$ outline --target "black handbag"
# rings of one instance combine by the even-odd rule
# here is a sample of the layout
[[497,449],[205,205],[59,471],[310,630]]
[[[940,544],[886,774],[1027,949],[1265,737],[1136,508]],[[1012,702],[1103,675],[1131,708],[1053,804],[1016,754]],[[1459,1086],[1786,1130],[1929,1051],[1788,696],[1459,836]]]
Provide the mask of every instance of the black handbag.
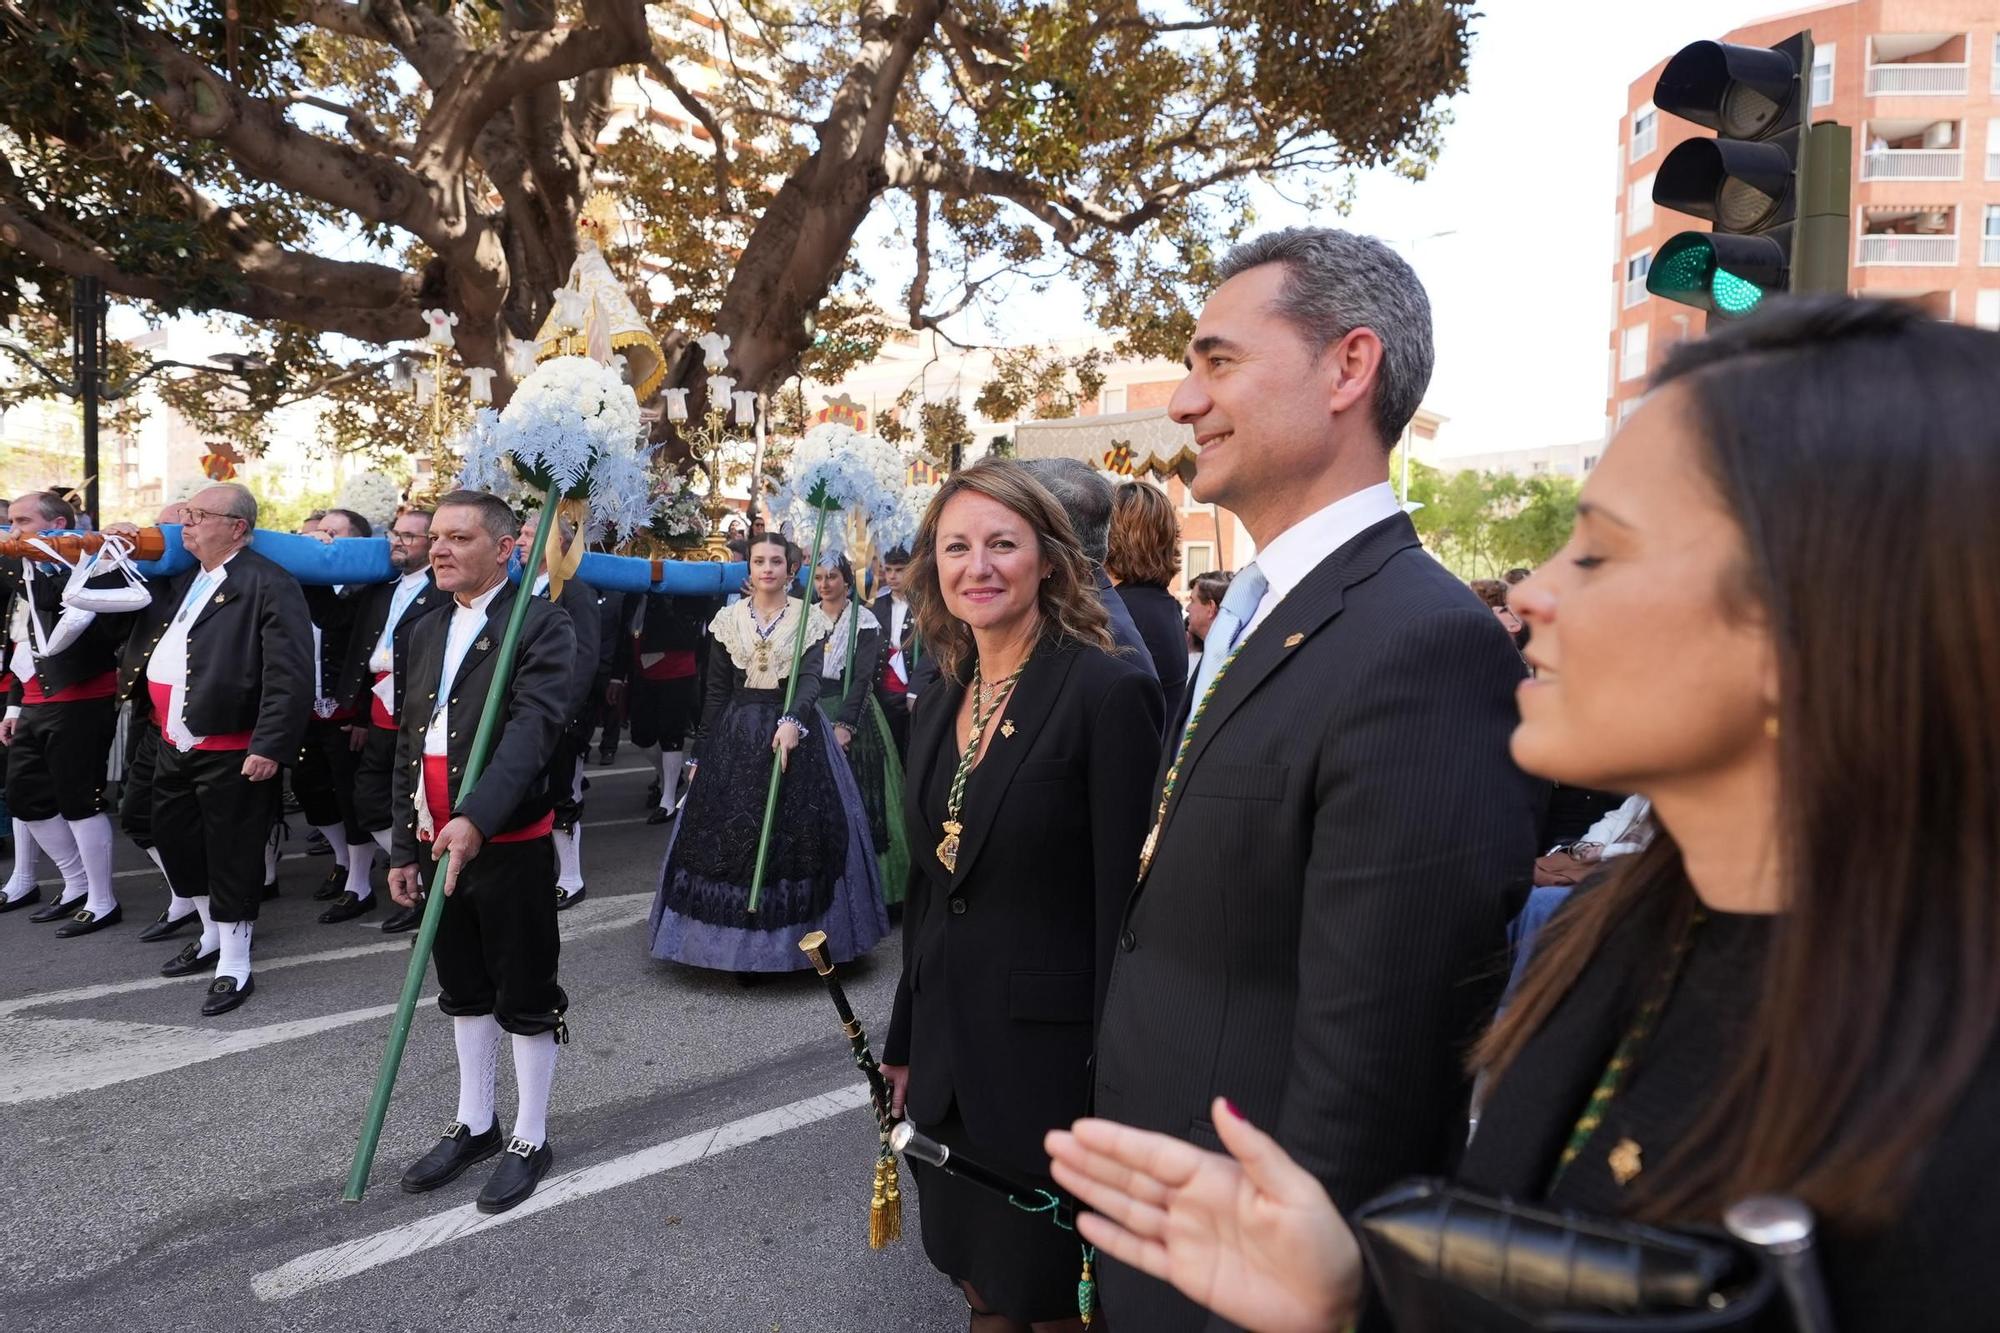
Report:
[[1777,1333],[1790,1327],[1778,1282],[1758,1252],[1718,1232],[1680,1231],[1550,1210],[1473,1193],[1439,1180],[1415,1180],[1398,1186],[1363,1205],[1351,1219],[1381,1301],[1398,1333],[1672,1333],[1687,1330]]

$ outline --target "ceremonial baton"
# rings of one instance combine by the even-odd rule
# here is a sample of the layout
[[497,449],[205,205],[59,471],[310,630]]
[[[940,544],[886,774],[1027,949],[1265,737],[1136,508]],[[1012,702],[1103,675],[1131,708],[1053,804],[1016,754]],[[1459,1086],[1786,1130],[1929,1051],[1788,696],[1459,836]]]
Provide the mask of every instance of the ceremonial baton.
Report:
[[879,1146],[870,1212],[870,1248],[880,1249],[901,1236],[900,1188],[895,1157],[891,1149],[892,1127],[898,1128],[892,1114],[890,1089],[871,1050],[865,1032],[853,1011],[828,955],[826,934],[815,930],[802,937],[798,946],[824,981],[852,1051],[854,1061],[868,1082],[878,1127]]

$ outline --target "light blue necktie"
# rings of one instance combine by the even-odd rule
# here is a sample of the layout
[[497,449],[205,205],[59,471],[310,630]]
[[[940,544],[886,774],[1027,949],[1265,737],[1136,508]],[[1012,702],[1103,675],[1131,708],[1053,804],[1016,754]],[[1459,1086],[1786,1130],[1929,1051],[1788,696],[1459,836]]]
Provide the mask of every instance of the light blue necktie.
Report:
[[1209,690],[1260,604],[1269,586],[1267,578],[1254,562],[1242,569],[1231,582],[1204,641],[1204,650],[1193,685],[1187,724],[1180,739],[1183,744]]

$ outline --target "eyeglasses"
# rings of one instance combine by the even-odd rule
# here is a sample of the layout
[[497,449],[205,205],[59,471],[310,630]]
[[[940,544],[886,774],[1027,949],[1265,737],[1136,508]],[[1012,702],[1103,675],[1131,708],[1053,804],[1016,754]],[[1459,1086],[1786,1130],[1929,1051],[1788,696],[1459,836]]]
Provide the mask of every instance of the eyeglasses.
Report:
[[388,534],[389,540],[393,543],[416,543],[429,541],[431,535],[427,532],[405,532],[392,529]]
[[248,524],[249,520],[239,516],[189,507],[183,510],[183,526],[198,526],[212,519],[226,519],[243,522]]

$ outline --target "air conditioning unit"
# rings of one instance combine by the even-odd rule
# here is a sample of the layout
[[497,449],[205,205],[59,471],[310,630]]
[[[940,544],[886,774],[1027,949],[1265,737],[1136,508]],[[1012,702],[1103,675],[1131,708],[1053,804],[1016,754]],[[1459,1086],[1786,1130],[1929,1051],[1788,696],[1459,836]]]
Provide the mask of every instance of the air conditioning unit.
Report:
[[1917,215],[1916,230],[1920,233],[1943,233],[1951,230],[1951,220],[1947,209],[1925,210]]
[[1924,148],[1935,150],[1952,148],[1955,129],[1953,122],[1941,121],[1928,126],[1923,137]]

